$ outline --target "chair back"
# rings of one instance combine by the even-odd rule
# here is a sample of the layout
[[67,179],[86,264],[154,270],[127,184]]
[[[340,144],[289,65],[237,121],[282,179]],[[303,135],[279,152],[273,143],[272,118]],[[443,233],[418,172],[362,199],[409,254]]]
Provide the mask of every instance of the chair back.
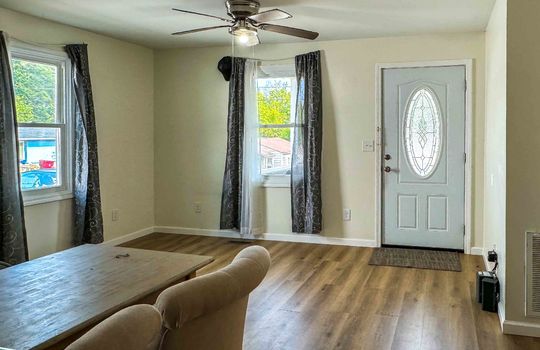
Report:
[[259,285],[264,278],[270,266],[270,256],[265,248],[258,246],[251,246],[241,251],[234,259],[231,264],[222,269],[212,273],[186,281],[171,287],[162,292],[157,299],[155,306],[161,313],[163,320],[163,325],[161,346],[162,350],[183,349],[212,350],[242,350],[244,328],[249,294]]
[[134,305],[117,312],[94,327],[80,338],[66,348],[66,350],[121,350],[125,349],[136,350],[158,350],[161,336],[161,314],[151,305],[146,305]]

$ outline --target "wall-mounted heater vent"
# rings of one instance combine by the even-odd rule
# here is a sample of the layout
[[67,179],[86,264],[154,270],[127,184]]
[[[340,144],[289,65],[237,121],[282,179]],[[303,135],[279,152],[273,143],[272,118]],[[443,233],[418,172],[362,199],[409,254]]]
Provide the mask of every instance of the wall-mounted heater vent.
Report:
[[526,316],[540,317],[540,233],[528,232],[526,234]]

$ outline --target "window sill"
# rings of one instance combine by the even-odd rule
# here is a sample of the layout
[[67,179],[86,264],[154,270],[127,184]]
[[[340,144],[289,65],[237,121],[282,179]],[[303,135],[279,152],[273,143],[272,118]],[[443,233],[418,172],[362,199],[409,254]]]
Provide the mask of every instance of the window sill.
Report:
[[54,202],[65,200],[73,198],[73,192],[64,191],[66,192],[61,192],[50,194],[43,195],[27,196],[25,197],[23,192],[23,199],[25,207]]
[[268,188],[290,188],[290,176],[285,175],[287,176],[266,176],[263,182],[263,187]]

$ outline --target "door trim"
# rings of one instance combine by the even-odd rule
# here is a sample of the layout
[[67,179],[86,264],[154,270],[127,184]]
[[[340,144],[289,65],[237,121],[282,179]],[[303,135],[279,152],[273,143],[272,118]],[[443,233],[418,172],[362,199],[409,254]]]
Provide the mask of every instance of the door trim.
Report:
[[382,102],[382,72],[385,69],[398,68],[420,68],[433,67],[456,66],[465,66],[466,91],[465,98],[465,150],[466,154],[465,173],[465,214],[464,254],[470,254],[471,250],[472,222],[472,165],[474,161],[472,123],[473,108],[473,59],[462,59],[460,60],[425,61],[419,62],[391,63],[382,63],[376,64],[376,82],[375,86],[376,90],[376,165],[375,169],[376,175],[376,246],[381,248],[382,242],[382,197],[383,193],[382,188]]

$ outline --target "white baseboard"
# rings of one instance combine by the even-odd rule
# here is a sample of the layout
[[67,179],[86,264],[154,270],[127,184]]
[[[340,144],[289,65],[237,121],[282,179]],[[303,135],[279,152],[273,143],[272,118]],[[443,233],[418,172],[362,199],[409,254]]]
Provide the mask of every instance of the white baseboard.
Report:
[[535,337],[540,337],[540,324],[528,322],[513,321],[509,320],[504,320],[503,325],[503,333],[506,334]]
[[377,245],[375,240],[362,239],[352,238],[330,237],[316,234],[290,234],[268,233],[264,233],[263,236],[265,240],[282,241],[288,242],[307,243],[319,244],[334,245],[350,246],[357,247],[376,247]]
[[230,238],[240,238],[240,234],[236,231],[230,230],[215,230],[211,229],[189,228],[182,227],[164,226],[154,226],[154,232],[174,234],[192,235],[205,236],[215,237]]
[[155,232],[155,228],[152,226],[147,228],[139,230],[135,232],[131,233],[103,242],[102,244],[113,245],[118,245],[147,235],[151,233]]
[[[332,237],[315,234],[293,234],[271,233],[264,233],[260,236],[255,237],[255,239],[277,241],[304,243],[333,245],[337,245],[359,247],[378,247],[375,240],[352,238]],[[162,233],[194,235],[229,238],[240,238],[239,232],[232,230],[206,229],[169,226],[153,226],[104,242],[105,244],[116,245],[124,243],[151,233],[158,232]],[[482,255],[484,258],[484,262],[487,268],[487,260],[483,253],[483,248],[479,247],[471,247],[471,255]]]
[[[332,237],[315,234],[293,234],[271,233],[264,233],[260,236],[255,237],[255,239],[277,241],[304,243],[348,246],[359,247],[378,247],[375,240],[352,238]],[[175,234],[195,235],[215,237],[232,238],[240,238],[239,232],[232,230],[206,229],[169,226],[152,226],[138,231],[104,242],[105,244],[117,245],[155,232]],[[482,255],[484,258],[484,262],[487,268],[487,262],[486,257],[483,253],[483,248],[479,247],[471,247],[471,255]]]
[[482,247],[471,247],[470,252],[471,255],[483,255],[483,251],[484,251]]
[[[360,247],[376,247],[376,243],[375,240],[371,240],[351,238],[328,237],[315,234],[290,234],[268,233],[264,233],[260,236],[256,236],[255,239],[261,240],[282,241],[288,242],[307,243],[317,244],[338,245]],[[178,234],[187,234],[218,237],[233,238],[240,238],[238,231],[226,230],[217,230],[179,227],[163,226],[154,227],[155,232]]]

